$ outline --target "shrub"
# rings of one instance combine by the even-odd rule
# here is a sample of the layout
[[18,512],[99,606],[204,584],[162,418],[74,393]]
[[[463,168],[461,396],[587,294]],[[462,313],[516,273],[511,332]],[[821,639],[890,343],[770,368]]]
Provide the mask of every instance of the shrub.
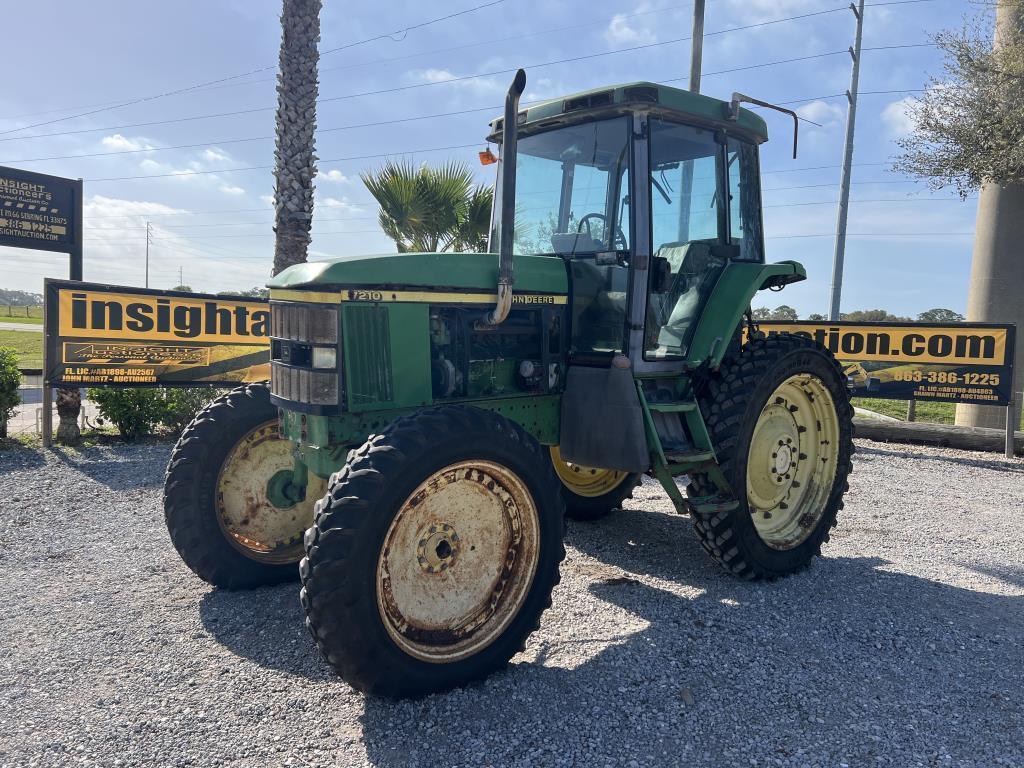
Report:
[[159,425],[179,434],[208,402],[218,396],[222,390],[203,388],[91,388],[88,393],[89,399],[96,403],[103,418],[113,423],[126,441],[154,431]]
[[115,425],[124,440],[133,440],[142,435],[149,433],[158,422],[163,409],[163,401],[162,392],[156,388],[89,388],[88,399],[96,403],[102,417]]
[[163,410],[159,417],[159,423],[176,434],[180,434],[191,421],[199,410],[212,400],[221,394],[223,390],[204,388],[169,388],[163,390]]
[[21,381],[21,376],[14,348],[0,347],[0,437],[6,437],[8,419],[13,415],[15,407],[20,403],[20,397],[18,389]]

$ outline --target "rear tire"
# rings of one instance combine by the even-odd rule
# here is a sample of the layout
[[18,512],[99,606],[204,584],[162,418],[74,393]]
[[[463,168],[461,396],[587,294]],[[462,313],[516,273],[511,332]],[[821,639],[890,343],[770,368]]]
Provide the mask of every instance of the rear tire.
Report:
[[227,589],[243,589],[295,580],[302,553],[302,534],[311,521],[315,502],[327,484],[310,472],[305,500],[287,507],[276,507],[267,499],[267,483],[274,474],[292,469],[291,443],[278,435],[277,408],[271,403],[266,382],[237,388],[209,403],[184,430],[171,455],[165,477],[164,500],[165,520],[174,546],[187,566],[208,584]]
[[325,660],[353,687],[366,693],[391,697],[419,696],[469,683],[504,667],[536,628],[558,582],[563,550],[564,513],[558,481],[542,447],[520,426],[496,414],[472,407],[448,405],[426,409],[394,421],[349,455],[348,463],[332,477],[328,494],[318,503],[314,525],[306,533],[306,555],[300,566],[306,624]]
[[632,493],[641,480],[641,474],[612,470],[593,468],[575,464],[562,458],[558,446],[549,446],[551,462],[560,481],[568,518],[579,521],[595,521],[603,518],[620,507],[627,498],[632,498]]
[[[820,551],[836,522],[852,467],[852,412],[841,368],[828,349],[806,338],[785,333],[751,340],[712,377],[699,400],[720,467],[740,504],[734,511],[695,514],[694,529],[704,549],[727,570],[743,579],[769,579],[793,573],[807,566]],[[688,491],[691,497],[713,494],[715,486],[707,475],[695,473]]]

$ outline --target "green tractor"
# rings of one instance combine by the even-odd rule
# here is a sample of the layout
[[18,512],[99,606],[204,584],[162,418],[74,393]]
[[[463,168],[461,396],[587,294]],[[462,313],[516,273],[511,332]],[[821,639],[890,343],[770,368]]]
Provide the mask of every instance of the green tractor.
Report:
[[[755,293],[806,279],[798,262],[764,263],[758,153],[767,125],[736,96],[729,102],[646,82],[594,90],[518,109],[526,74],[518,72],[489,140],[502,146],[490,254],[436,253],[349,257],[291,267],[272,280],[271,287],[272,382],[236,389],[200,413],[176,446],[167,472],[164,509],[172,540],[185,562],[203,579],[224,589],[253,587],[301,577],[306,624],[324,658],[354,688],[386,696],[419,695],[468,683],[504,666],[537,627],[559,577],[565,516],[594,520],[618,506],[645,473],[658,479],[679,513],[689,515],[703,548],[728,571],[743,579],[771,579],[800,570],[818,555],[843,504],[853,451],[850,407],[842,369],[824,347],[800,336],[759,334],[748,310]],[[675,482],[688,476],[686,496]]]

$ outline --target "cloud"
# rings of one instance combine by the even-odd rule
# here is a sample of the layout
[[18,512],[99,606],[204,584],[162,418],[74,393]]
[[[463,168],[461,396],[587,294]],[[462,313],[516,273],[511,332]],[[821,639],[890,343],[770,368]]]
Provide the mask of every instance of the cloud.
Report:
[[260,200],[268,205],[273,206],[275,203],[274,197],[271,195],[261,195],[259,198]]
[[363,209],[349,202],[347,198],[326,197],[316,201],[318,205],[336,210],[341,210],[354,213],[363,211]]
[[100,143],[106,148],[115,151],[136,151],[153,148],[152,144],[145,140],[140,138],[132,139],[117,133],[112,135],[103,137]]
[[412,71],[408,74],[416,81],[434,83],[447,83],[458,89],[483,95],[497,94],[504,93],[508,85],[492,78],[482,78],[478,77],[463,79],[457,79],[462,76],[454,74],[448,69],[430,68],[429,69]]
[[325,182],[342,183],[347,183],[350,179],[343,174],[340,170],[333,169],[326,171],[319,171],[316,178]]
[[826,127],[838,124],[844,119],[846,113],[844,109],[838,105],[819,100],[804,105],[796,109],[797,114],[806,120],[814,122]]
[[231,159],[229,155],[222,150],[215,148],[206,148],[201,154],[201,160],[208,162],[223,162],[228,161]]
[[741,18],[748,19],[752,22],[758,22],[785,17],[807,11],[820,10],[818,0],[727,0],[726,4],[741,13]]
[[891,136],[896,137],[904,136],[912,132],[916,126],[911,113],[910,108],[916,101],[912,96],[907,96],[899,100],[888,104],[881,112],[882,121]]
[[[657,39],[655,34],[648,30],[631,24],[626,14],[618,14],[613,17],[604,33],[605,40],[610,44],[617,46],[639,45],[651,43]],[[647,6],[643,4],[637,8],[637,13],[642,13]]]
[[224,184],[219,187],[219,189],[222,193],[230,195],[244,195],[246,191],[244,188],[237,186],[228,184]]

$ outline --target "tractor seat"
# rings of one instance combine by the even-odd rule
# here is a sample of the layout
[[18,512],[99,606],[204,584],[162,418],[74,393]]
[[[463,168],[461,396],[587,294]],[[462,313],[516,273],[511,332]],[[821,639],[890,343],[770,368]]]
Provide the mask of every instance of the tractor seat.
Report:
[[725,258],[712,254],[711,244],[699,241],[680,243],[671,243],[661,246],[656,255],[668,261],[673,277],[669,290],[662,294],[652,294],[648,308],[650,333],[658,329],[657,345],[673,353],[681,350],[691,325],[698,315],[703,299],[726,262]]

